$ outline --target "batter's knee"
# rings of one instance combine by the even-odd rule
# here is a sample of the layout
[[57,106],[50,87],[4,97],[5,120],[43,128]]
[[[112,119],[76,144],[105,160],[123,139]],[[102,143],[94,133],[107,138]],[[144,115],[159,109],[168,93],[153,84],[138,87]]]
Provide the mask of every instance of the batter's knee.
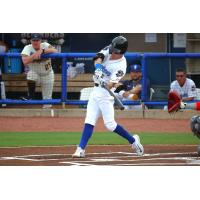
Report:
[[105,125],[108,130],[112,132],[116,129],[117,125],[118,124],[114,121],[108,121],[110,122],[105,122]]
[[92,119],[90,119],[86,117],[85,122],[85,124],[89,124],[95,126],[96,122],[96,120]]

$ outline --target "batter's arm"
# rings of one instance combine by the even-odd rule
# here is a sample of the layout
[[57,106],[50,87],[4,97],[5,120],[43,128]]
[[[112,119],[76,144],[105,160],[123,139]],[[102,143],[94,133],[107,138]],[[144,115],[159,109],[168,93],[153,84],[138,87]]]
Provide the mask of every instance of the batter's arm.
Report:
[[98,52],[94,58],[93,57],[94,65],[98,64],[102,64],[103,60],[104,60],[105,56],[103,53],[99,52],[99,54]]
[[103,59],[99,58],[94,61],[94,65],[98,64],[102,64],[102,60]]
[[107,85],[108,88],[110,89],[114,87],[115,87],[116,83],[110,82],[108,82]]

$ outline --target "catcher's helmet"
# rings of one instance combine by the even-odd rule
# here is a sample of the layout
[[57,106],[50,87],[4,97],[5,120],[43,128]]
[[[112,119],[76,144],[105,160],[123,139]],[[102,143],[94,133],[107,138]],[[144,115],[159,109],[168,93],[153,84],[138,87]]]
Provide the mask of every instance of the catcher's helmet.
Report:
[[124,54],[127,50],[128,46],[128,42],[126,38],[122,36],[117,36],[119,37],[115,37],[112,41],[112,42],[109,47],[109,51],[110,55],[112,53],[120,54]]
[[200,116],[193,116],[191,119],[190,125],[191,129],[195,136],[196,135],[200,140]]

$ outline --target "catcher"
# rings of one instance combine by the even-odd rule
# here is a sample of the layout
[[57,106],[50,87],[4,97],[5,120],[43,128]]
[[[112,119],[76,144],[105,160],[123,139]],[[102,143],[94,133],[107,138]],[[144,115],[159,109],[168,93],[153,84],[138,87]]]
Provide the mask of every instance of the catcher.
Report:
[[[179,94],[175,91],[170,91],[168,95],[168,112],[170,113],[174,113],[181,110],[186,109],[200,110],[200,102],[188,103],[183,103]],[[194,116],[191,118],[190,125],[191,129],[195,136],[197,136],[200,140],[200,116]],[[198,155],[200,155],[200,144],[197,149]]]
[[200,102],[188,103],[190,102],[183,102],[180,96],[177,92],[177,91],[174,90],[174,91],[169,92],[168,97],[168,112],[171,113],[177,112],[177,111],[185,109],[200,110]]
[[[194,135],[200,139],[200,116],[194,116],[191,118],[190,125],[191,129]],[[200,155],[200,145],[198,145],[197,150],[199,157]]]

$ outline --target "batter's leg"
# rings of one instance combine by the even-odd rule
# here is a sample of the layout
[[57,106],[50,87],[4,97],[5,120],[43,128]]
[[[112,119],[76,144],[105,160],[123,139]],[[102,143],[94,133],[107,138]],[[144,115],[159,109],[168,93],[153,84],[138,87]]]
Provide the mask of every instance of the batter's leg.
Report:
[[87,112],[86,116],[85,123],[82,134],[81,140],[79,146],[80,148],[85,149],[86,146],[89,140],[92,135],[94,127],[97,121],[101,114],[99,107],[92,94],[91,94],[87,107]]
[[105,125],[108,130],[116,133],[127,140],[128,140],[129,143],[132,144],[136,141],[135,140],[133,136],[129,134],[129,132],[124,129],[121,125],[117,124],[114,118],[114,109],[113,104],[114,102],[110,100],[105,99],[101,99],[99,103],[100,110],[101,110],[104,122]]
[[85,157],[85,149],[88,142],[92,135],[94,127],[96,123],[96,122],[101,114],[99,107],[93,96],[93,94],[91,94],[90,97],[87,107],[87,112],[84,126],[81,139],[79,145],[76,150],[74,154],[71,156],[74,158],[80,158]]
[[140,139],[138,135],[133,135],[135,136],[130,135],[128,131],[124,129],[121,125],[117,124],[114,119],[114,111],[113,102],[110,101],[105,99],[103,99],[99,102],[98,102],[100,106],[99,106],[102,113],[103,118],[105,126],[111,131],[115,132],[116,133],[127,140],[131,145],[132,147],[136,152],[139,156],[143,155],[144,151],[144,149],[141,143],[140,144]]

